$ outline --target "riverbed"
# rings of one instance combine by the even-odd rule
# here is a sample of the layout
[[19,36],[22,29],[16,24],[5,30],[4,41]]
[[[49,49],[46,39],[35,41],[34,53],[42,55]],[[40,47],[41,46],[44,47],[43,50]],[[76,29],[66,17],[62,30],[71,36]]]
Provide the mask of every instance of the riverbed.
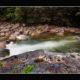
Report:
[[[70,33],[68,32],[67,34],[66,32],[64,36],[59,36],[55,34],[47,32],[45,33],[40,34],[37,38],[30,38],[29,40],[23,41],[10,42],[9,44],[6,44],[6,49],[9,49],[10,51],[10,55],[6,57],[14,56],[12,55],[17,55],[25,52],[37,50],[44,49],[51,51],[49,52],[54,52],[65,53],[63,54],[67,53],[71,53],[76,52],[80,53],[80,35],[75,33]],[[73,37],[74,37],[77,39],[69,39]],[[5,56],[4,58],[6,58]]]

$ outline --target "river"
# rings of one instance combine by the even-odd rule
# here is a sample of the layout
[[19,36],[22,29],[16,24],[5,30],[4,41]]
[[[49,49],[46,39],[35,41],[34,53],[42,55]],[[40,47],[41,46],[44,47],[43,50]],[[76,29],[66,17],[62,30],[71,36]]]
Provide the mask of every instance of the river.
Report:
[[[51,33],[44,33],[40,35],[39,34],[38,38],[28,39],[30,40],[24,41],[10,42],[10,43],[6,45],[6,49],[9,49],[10,51],[10,55],[8,57],[15,55],[17,55],[25,52],[37,50],[42,49],[46,49],[53,52],[65,53],[63,54],[67,53],[78,52],[79,54],[80,50],[80,35],[74,34],[69,34],[71,35],[66,34],[65,36],[61,37]],[[76,39],[74,40],[69,40],[69,37],[76,37]]]

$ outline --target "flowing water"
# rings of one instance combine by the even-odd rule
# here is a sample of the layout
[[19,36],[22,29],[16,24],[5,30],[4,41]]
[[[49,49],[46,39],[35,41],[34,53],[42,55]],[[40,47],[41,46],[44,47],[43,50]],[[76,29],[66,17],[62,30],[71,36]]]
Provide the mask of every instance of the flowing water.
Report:
[[[7,47],[5,48],[10,50],[10,55],[9,56],[20,54],[25,52],[37,50],[42,49],[46,49],[53,52],[65,53],[63,54],[67,53],[78,52],[79,54],[80,50],[80,35],[72,33],[65,33],[65,36],[61,37],[51,33],[44,33],[40,35],[39,34],[38,38],[28,39],[30,40],[25,41],[11,42],[11,43],[6,45]],[[69,38],[71,37],[76,37],[76,39],[74,40],[70,40]]]

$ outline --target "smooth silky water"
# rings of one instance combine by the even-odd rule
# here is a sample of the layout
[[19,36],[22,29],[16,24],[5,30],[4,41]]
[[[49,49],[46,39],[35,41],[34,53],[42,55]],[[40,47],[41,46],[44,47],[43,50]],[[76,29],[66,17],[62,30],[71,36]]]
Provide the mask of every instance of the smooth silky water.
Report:
[[[6,49],[9,49],[10,51],[10,55],[8,57],[15,55],[17,55],[25,52],[37,50],[44,49],[46,49],[52,52],[65,53],[63,54],[67,53],[78,52],[79,54],[80,50],[80,35],[79,35],[72,33],[65,33],[65,36],[61,37],[51,33],[44,33],[40,35],[39,34],[38,38],[36,38],[30,39],[26,41],[22,41],[12,42],[11,43],[6,45]],[[75,40],[71,40],[67,39],[70,37],[74,37],[78,38]],[[6,58],[5,56],[4,58]],[[3,59],[2,57],[1,59]]]

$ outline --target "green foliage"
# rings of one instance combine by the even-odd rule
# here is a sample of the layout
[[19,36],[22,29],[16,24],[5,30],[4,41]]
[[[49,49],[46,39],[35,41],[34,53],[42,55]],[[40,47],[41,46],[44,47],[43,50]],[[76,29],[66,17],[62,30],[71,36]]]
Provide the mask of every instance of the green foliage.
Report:
[[43,32],[44,30],[44,26],[42,26]]
[[2,62],[0,60],[0,66],[2,69],[3,65]]
[[15,66],[12,71],[13,73],[16,72],[17,68],[18,70],[17,66]]
[[80,12],[78,12],[77,11],[76,16],[80,15]]
[[0,7],[0,17],[1,17],[0,19],[3,21],[7,21],[11,23],[18,23],[16,22],[23,23],[30,23],[30,24],[34,23],[38,24],[36,23],[45,23],[49,24],[47,23],[59,26],[75,26],[74,23],[76,24],[79,23],[80,19],[79,17],[80,13],[80,7],[44,7],[40,6],[38,7]]
[[33,66],[27,65],[27,67],[24,67],[22,74],[23,73],[27,73],[32,70],[33,70],[34,66],[32,65]]

